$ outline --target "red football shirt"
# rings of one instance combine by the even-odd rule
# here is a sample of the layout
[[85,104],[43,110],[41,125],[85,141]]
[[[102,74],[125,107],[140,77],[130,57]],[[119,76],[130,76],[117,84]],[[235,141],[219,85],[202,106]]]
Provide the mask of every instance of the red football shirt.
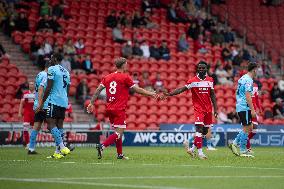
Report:
[[24,93],[22,99],[24,100],[23,109],[24,109],[23,113],[24,117],[29,115],[30,114],[34,112],[33,109],[34,102],[35,98],[35,92],[27,91],[25,92]]
[[107,110],[125,110],[127,105],[127,103],[129,96],[129,88],[133,87],[135,85],[132,79],[128,74],[119,72],[115,72],[106,76],[102,79],[101,84],[102,85],[106,88],[107,104],[106,106]]
[[258,95],[258,85],[255,83],[253,83],[253,87],[252,98],[252,102],[255,110],[260,109],[260,107]]
[[192,95],[192,100],[194,108],[195,111],[202,112],[212,112],[212,105],[210,96],[211,92],[211,89],[214,89],[213,84],[213,78],[208,76],[203,80],[201,79],[197,76],[196,76],[191,79],[187,81],[186,87],[189,89],[191,89]]

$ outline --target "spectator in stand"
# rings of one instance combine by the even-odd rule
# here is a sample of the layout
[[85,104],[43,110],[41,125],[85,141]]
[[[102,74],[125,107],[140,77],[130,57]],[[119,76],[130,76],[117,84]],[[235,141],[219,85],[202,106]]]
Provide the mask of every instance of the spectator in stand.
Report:
[[266,78],[270,78],[271,76],[272,69],[271,66],[267,60],[263,60],[262,68],[263,68],[264,75]]
[[233,85],[233,82],[232,81],[228,79],[229,75],[224,69],[222,64],[218,64],[216,67],[215,74],[217,75],[219,83],[223,85]]
[[189,48],[189,44],[186,38],[186,34],[185,33],[181,34],[181,35],[178,41],[178,51],[183,52],[187,52]]
[[150,57],[155,58],[157,60],[158,60],[162,57],[161,56],[157,43],[158,42],[154,42],[150,47],[149,51],[150,49]]
[[232,58],[230,50],[229,45],[228,43],[223,43],[222,47],[223,45],[223,48],[221,54],[222,57],[224,61],[226,61],[231,60],[231,56]]
[[154,23],[153,21],[152,23],[150,16],[151,16],[149,12],[145,12],[143,18],[142,16],[140,22],[142,27],[143,26],[144,26],[148,29],[154,29],[159,27],[158,24]]
[[170,50],[167,45],[167,42],[164,40],[163,40],[161,45],[159,49],[159,54],[160,52],[161,59],[168,60],[170,60],[171,56],[170,55]]
[[74,72],[78,74],[82,71],[82,64],[78,55],[74,55],[73,58],[72,60],[71,58],[71,66],[72,72]]
[[271,98],[272,101],[275,102],[277,98],[281,98],[281,92],[278,86],[278,83],[275,83],[272,89],[270,94]]
[[74,46],[76,50],[76,54],[81,55],[85,53],[85,47],[83,38],[79,38],[78,41],[75,42]]
[[51,32],[53,31],[50,24],[49,16],[47,14],[43,16],[44,17],[40,19],[37,25],[37,31],[46,32]]
[[153,85],[154,89],[157,93],[162,92],[166,92],[166,90],[165,90],[163,81],[161,80],[160,73],[158,73],[157,72],[156,77],[153,82]]
[[193,0],[195,7],[200,10],[202,7],[202,0]]
[[222,34],[222,33],[219,28],[215,27],[212,31],[211,42],[213,46],[220,45],[222,45],[223,44],[225,40],[223,35]]
[[25,32],[30,30],[29,27],[29,22],[27,18],[26,17],[25,13],[20,13],[18,17],[15,21],[15,30],[22,32]]
[[112,10],[110,14],[110,15],[107,16],[106,21],[106,26],[111,28],[115,28],[117,25],[118,21],[116,15],[116,11],[114,10]]
[[276,103],[273,108],[273,113],[274,119],[284,119],[284,110],[282,100],[281,98],[277,98],[276,101]]
[[137,28],[141,27],[141,25],[145,24],[142,19],[139,11],[135,11],[133,14],[132,23],[132,27]]
[[[40,47],[40,45],[37,41],[37,36],[33,36],[30,44],[30,54],[32,59],[37,61],[38,56],[37,52]],[[34,64],[36,63],[35,61]]]
[[252,57],[251,56],[249,50],[247,50],[247,46],[248,45],[244,44],[242,49],[243,55],[242,59],[248,61],[250,61]]
[[184,3],[183,1],[179,1],[177,6],[176,11],[177,16],[180,21],[180,22],[185,23],[189,23],[190,21],[190,17],[188,16],[186,8],[184,7]]
[[177,23],[181,21],[180,20],[177,15],[176,11],[176,7],[175,3],[171,3],[168,9],[167,10],[167,19],[171,22]]
[[121,24],[117,24],[117,25],[114,29],[113,27],[112,33],[113,39],[114,41],[119,43],[123,43],[127,42],[127,39],[124,38],[121,30]]
[[8,6],[6,2],[4,1],[0,1],[0,24],[2,22],[7,15],[7,11],[6,11],[8,8]]
[[191,20],[193,20],[196,14],[196,9],[192,1],[188,0],[189,1],[184,1],[184,5],[186,9],[187,13]]
[[90,90],[87,84],[87,80],[84,78],[78,85],[76,89],[76,96],[75,96],[78,103],[80,104],[84,104],[85,101],[90,98],[89,94]]
[[83,70],[85,70],[87,74],[96,74],[97,72],[93,67],[93,62],[92,62],[90,54],[87,54],[84,61],[83,62],[82,66]]
[[218,84],[218,80],[217,76],[214,72],[213,68],[209,63],[208,68],[208,76],[212,77],[213,79],[213,83],[214,85]]
[[224,35],[224,39],[226,43],[236,42],[235,41],[234,32],[233,34],[231,27],[228,26],[225,31],[223,35]]
[[132,52],[133,50],[133,56],[137,58],[142,57],[143,56],[143,52],[140,47],[138,42],[136,42],[133,47]]
[[44,44],[44,48],[45,56],[51,57],[49,56],[52,54],[53,50],[52,46],[48,40],[46,39],[43,44]]
[[224,65],[224,70],[228,73],[228,77],[227,77],[230,81],[234,81],[234,77],[236,73],[236,71],[235,71],[231,60],[230,60],[228,61],[227,62],[225,66]]
[[142,57],[143,55],[143,58],[149,58],[150,56],[150,52],[148,43],[145,41],[141,44],[140,49],[141,49],[143,53]]
[[205,45],[205,43],[203,35],[199,35],[198,40],[195,40],[194,43],[194,52],[197,53],[197,52],[199,53],[206,54],[208,51]]
[[141,87],[145,89],[145,90],[152,91],[153,91],[153,88],[152,83],[149,78],[149,73],[147,71],[143,71],[142,76]]
[[138,73],[134,73],[133,76],[133,83],[137,85],[138,87],[140,85],[140,81],[138,75]]
[[61,26],[58,22],[57,20],[57,16],[53,15],[51,20],[50,21],[50,27],[54,33],[62,32],[62,30]]
[[11,36],[11,34],[15,29],[15,16],[16,15],[12,14],[10,15],[5,19],[3,21],[1,24],[2,24],[4,34],[9,35],[7,36]]
[[61,62],[60,65],[66,69],[70,74],[71,72],[71,67],[70,56],[66,53],[65,52],[64,57]]
[[189,37],[190,37],[194,40],[197,40],[200,33],[200,28],[198,24],[196,24],[198,23],[194,21],[190,26],[187,33]]
[[225,124],[232,123],[232,120],[229,119],[225,108],[224,107],[220,107],[220,110],[218,114],[218,118],[217,123],[220,124]]
[[278,88],[280,89],[281,93],[282,99],[284,99],[284,75],[282,75],[282,80],[281,78],[278,82]]
[[47,0],[44,0],[40,2],[40,16],[43,16],[48,15],[49,17],[50,14],[50,9],[51,11],[50,7],[51,9],[50,5],[49,5]]
[[131,25],[131,21],[128,16],[127,16],[125,11],[120,11],[118,18],[117,16],[118,23],[125,27],[130,27]]
[[142,2],[142,6],[141,7],[143,12],[147,12],[152,13],[152,6],[148,0],[143,0]]
[[76,49],[73,44],[73,42],[71,38],[68,38],[63,46],[63,52],[69,55],[74,56],[72,55],[76,54]]
[[208,14],[207,13],[206,18],[203,22],[202,25],[206,31],[212,31],[212,29],[215,25],[215,23],[212,18],[211,15],[212,14]]
[[16,92],[15,97],[17,99],[21,99],[22,98],[25,91],[29,90],[29,84],[26,80],[24,83],[20,84]]
[[0,60],[5,57],[9,58],[9,56],[6,52],[4,48],[1,43],[0,41]]
[[230,47],[232,58],[233,61],[234,57],[238,55],[239,53],[239,49],[238,45],[236,45],[232,44]]
[[[243,61],[243,51],[241,51],[235,56],[234,56],[233,60],[231,61],[233,61],[233,65],[240,66]],[[251,61],[254,62],[256,61]]]
[[128,59],[131,58],[132,58],[133,51],[132,48],[132,43],[133,42],[129,41],[122,47],[122,55],[123,57]]

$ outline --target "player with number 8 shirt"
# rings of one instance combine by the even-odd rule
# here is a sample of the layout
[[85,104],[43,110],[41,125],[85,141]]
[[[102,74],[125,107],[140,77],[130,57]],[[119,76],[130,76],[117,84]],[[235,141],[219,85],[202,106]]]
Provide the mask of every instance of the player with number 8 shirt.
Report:
[[117,159],[129,159],[123,155],[122,150],[122,137],[124,130],[126,127],[126,113],[125,111],[127,106],[127,102],[129,97],[129,90],[130,88],[136,92],[143,95],[152,97],[157,99],[159,96],[155,92],[151,92],[143,89],[135,85],[131,77],[126,73],[127,69],[127,60],[121,57],[114,60],[117,71],[105,76],[96,90],[92,98],[90,103],[87,108],[87,110],[90,114],[92,112],[94,107],[93,105],[95,101],[98,97],[101,91],[106,88],[107,103],[106,108],[106,114],[115,130],[115,132],[111,135],[101,144],[97,144],[98,158],[101,159],[102,157],[102,153],[104,149],[114,143],[116,143],[117,153]]

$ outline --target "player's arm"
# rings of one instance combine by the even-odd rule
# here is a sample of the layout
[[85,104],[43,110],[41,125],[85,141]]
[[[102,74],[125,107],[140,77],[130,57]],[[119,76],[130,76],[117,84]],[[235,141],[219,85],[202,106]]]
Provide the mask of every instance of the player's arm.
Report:
[[214,89],[211,89],[210,93],[210,97],[213,105],[214,111],[214,115],[217,119],[218,114],[218,110],[217,105],[216,97]]
[[20,104],[18,112],[18,117],[22,117],[22,115],[23,105],[25,100],[23,97],[20,102]]
[[51,90],[53,86],[53,82],[55,82],[51,79],[48,79],[47,82],[47,86],[43,96],[41,107],[46,100],[49,95]]
[[169,96],[174,96],[184,92],[185,91],[189,90],[188,89],[188,87],[187,86],[183,86],[183,87],[178,88],[173,91],[172,91],[168,93],[164,93],[162,97],[161,95],[161,99],[165,99]]
[[44,88],[43,86],[39,86],[38,91],[38,102],[39,104],[43,104],[43,100]]
[[156,98],[158,98],[157,94],[154,92],[148,91],[136,85],[135,84],[132,88],[135,92],[142,95],[149,96]]
[[247,91],[245,93],[247,103],[251,111],[252,117],[255,118],[256,117],[256,113],[254,109],[251,96],[251,92]]
[[91,101],[90,102],[90,103],[87,108],[87,112],[89,113],[93,112],[93,107],[94,103],[99,96],[99,95],[101,92],[105,87],[101,84],[97,87],[97,88],[93,96],[92,97]]

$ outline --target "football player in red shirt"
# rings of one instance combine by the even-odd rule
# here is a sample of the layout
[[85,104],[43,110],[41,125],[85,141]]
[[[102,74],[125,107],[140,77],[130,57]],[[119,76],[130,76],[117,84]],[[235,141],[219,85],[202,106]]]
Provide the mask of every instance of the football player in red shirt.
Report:
[[18,117],[23,118],[23,145],[26,146],[28,145],[29,141],[29,130],[33,124],[34,122],[34,113],[33,108],[35,97],[35,91],[34,82],[29,82],[29,90],[25,92],[24,93],[22,98],[20,102],[20,105],[18,113]]
[[181,93],[190,89],[192,93],[192,100],[194,108],[195,122],[196,131],[195,135],[194,142],[191,148],[186,151],[193,157],[195,156],[194,152],[196,147],[198,150],[198,157],[201,159],[207,159],[206,155],[202,152],[202,138],[208,133],[208,129],[213,125],[212,118],[212,102],[214,109],[214,115],[217,119],[218,114],[217,111],[217,107],[216,98],[213,85],[213,78],[207,76],[207,72],[208,66],[206,62],[200,61],[197,66],[197,75],[188,81],[186,85],[173,91],[168,93],[164,93],[161,97],[161,99],[165,99],[169,96],[173,96]]
[[[255,111],[256,110],[260,115],[262,112],[262,107],[260,106],[259,97],[259,89],[257,84],[255,83],[253,83],[252,101]],[[246,148],[247,147],[248,152],[252,154],[253,152],[251,148],[250,139],[254,138],[252,137],[256,134],[256,130],[258,125],[257,115],[255,118],[252,118],[253,130],[249,132],[247,144]]]
[[126,73],[127,69],[127,60],[121,57],[116,59],[115,60],[115,64],[117,71],[105,76],[96,90],[92,98],[90,103],[87,108],[87,112],[91,113],[93,111],[94,105],[93,105],[95,101],[98,97],[101,91],[106,88],[107,103],[106,106],[106,116],[109,118],[110,122],[115,129],[115,132],[108,137],[102,144],[98,144],[96,148],[98,152],[98,159],[102,159],[102,153],[104,149],[114,143],[116,143],[117,153],[117,159],[128,159],[128,157],[124,156],[122,152],[122,137],[124,130],[126,127],[126,114],[125,110],[127,106],[127,102],[129,97],[129,90],[130,88],[136,92],[143,95],[150,96],[157,99],[159,96],[154,92],[147,91],[135,85],[131,77]]

